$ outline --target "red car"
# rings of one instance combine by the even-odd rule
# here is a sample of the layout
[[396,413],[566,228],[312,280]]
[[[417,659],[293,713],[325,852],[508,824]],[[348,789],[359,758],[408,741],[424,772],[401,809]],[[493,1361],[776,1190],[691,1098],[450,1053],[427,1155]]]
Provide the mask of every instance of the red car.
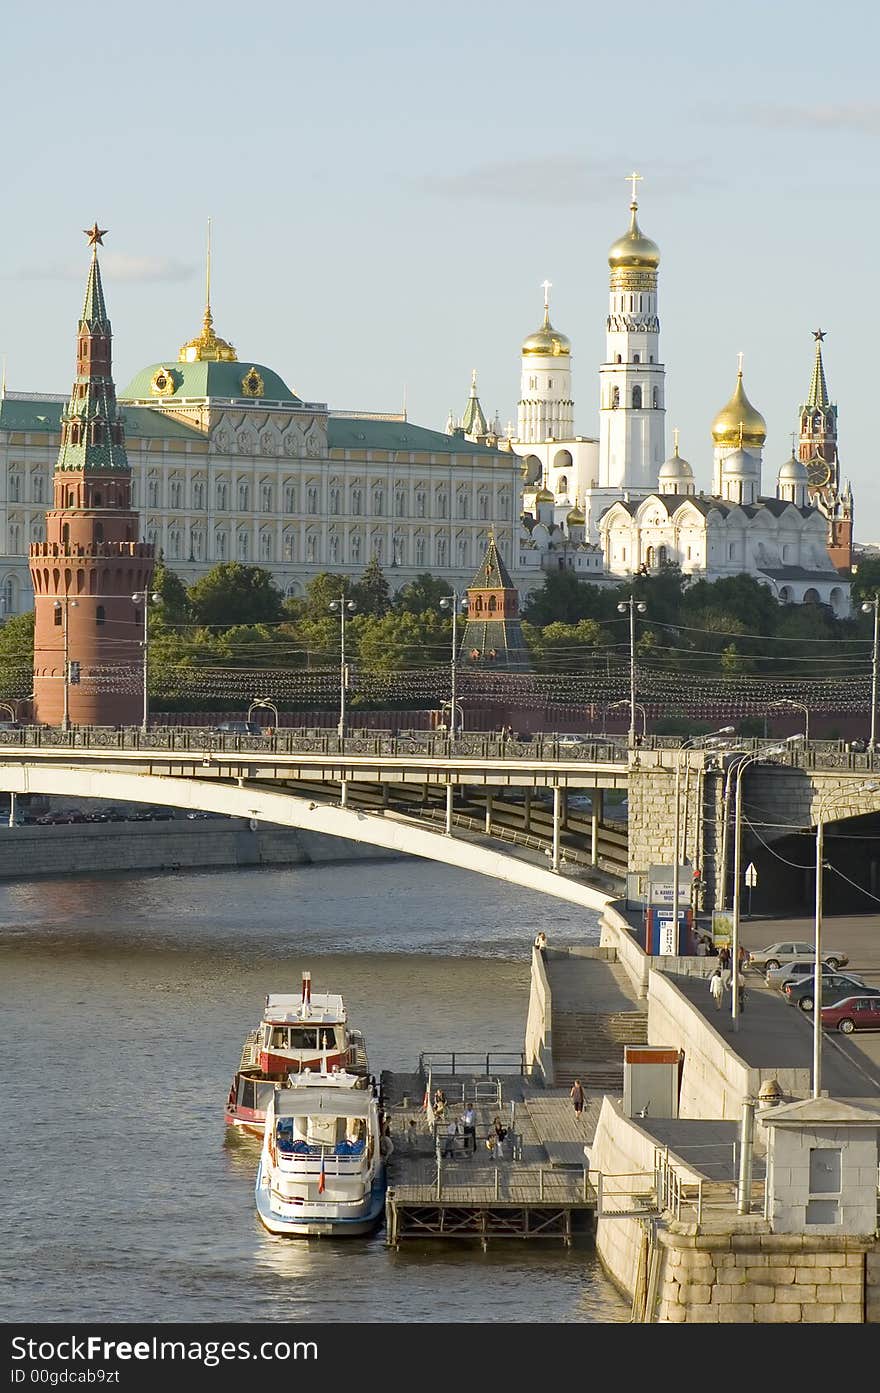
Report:
[[847,1035],[855,1030],[880,1030],[880,996],[858,996],[852,995],[821,1009],[822,1026],[836,1028]]

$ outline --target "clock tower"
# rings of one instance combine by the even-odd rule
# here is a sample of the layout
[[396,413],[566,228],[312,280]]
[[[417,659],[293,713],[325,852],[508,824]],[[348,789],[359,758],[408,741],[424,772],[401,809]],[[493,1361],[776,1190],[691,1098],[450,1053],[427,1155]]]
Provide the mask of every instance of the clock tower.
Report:
[[825,375],[822,347],[826,332],[818,328],[813,334],[816,349],[808,396],[799,409],[799,438],[798,457],[807,468],[809,499],[828,518],[828,549],[835,566],[841,570],[849,570],[852,563],[852,494],[850,486],[841,487],[838,448],[838,407],[830,400]]

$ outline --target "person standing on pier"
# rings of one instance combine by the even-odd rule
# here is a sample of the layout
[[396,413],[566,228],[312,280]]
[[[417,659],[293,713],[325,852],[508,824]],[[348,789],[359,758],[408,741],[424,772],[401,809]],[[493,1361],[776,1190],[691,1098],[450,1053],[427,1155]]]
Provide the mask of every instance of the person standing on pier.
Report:
[[470,1150],[471,1154],[476,1155],[476,1117],[475,1110],[472,1104],[468,1103],[465,1108],[461,1119],[463,1132],[463,1149],[466,1154]]
[[585,1101],[585,1096],[584,1091],[579,1079],[576,1078],[570,1091],[570,1095],[573,1105],[576,1118],[579,1121],[583,1112]]

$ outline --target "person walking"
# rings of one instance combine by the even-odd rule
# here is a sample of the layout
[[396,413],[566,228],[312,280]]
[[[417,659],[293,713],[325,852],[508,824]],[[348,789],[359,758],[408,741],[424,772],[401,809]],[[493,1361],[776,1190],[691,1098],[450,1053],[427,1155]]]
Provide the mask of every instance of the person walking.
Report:
[[446,1128],[446,1133],[443,1150],[442,1154],[443,1158],[454,1157],[455,1151],[455,1140],[458,1133],[458,1124],[453,1118],[448,1124]]
[[721,1010],[723,1001],[724,989],[724,985],[721,970],[717,968],[710,978],[709,987],[711,995],[717,1010]]
[[573,1105],[576,1118],[579,1122],[583,1112],[585,1101],[585,1096],[584,1091],[579,1079],[576,1078],[570,1091],[570,1095]]
[[470,1151],[472,1155],[476,1155],[476,1117],[475,1110],[472,1104],[468,1103],[465,1108],[461,1119],[463,1134],[463,1149],[466,1154]]
[[745,989],[745,981],[742,971],[737,971],[736,978],[736,986],[738,993],[738,1008],[739,1014],[743,1014],[745,1009],[746,994]]

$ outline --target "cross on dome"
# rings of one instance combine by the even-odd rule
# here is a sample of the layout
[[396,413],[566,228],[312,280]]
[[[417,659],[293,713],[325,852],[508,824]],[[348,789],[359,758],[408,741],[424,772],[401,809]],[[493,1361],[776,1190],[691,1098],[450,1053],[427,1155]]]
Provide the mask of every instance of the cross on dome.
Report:
[[643,176],[634,170],[629,176],[626,176],[627,181],[632,183],[632,192],[631,199],[634,206],[637,202],[637,183],[643,181]]
[[744,353],[740,351],[737,355],[738,369],[738,373],[741,377],[743,372]]
[[549,310],[549,292],[552,286],[552,283],[545,279],[541,287],[544,291],[544,306],[545,310]]

